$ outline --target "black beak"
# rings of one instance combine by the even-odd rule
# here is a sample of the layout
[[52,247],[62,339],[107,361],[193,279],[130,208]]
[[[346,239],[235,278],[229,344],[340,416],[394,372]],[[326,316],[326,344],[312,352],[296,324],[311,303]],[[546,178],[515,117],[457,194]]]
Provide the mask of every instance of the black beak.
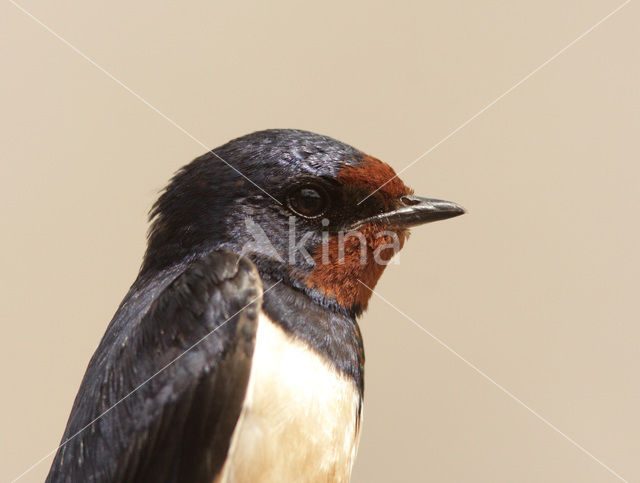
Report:
[[392,228],[408,228],[435,221],[443,220],[461,215],[465,213],[465,209],[461,206],[453,202],[410,195],[406,195],[401,197],[399,201],[400,207],[394,210],[372,216],[357,222],[352,228],[355,229],[365,224],[372,223],[386,225]]

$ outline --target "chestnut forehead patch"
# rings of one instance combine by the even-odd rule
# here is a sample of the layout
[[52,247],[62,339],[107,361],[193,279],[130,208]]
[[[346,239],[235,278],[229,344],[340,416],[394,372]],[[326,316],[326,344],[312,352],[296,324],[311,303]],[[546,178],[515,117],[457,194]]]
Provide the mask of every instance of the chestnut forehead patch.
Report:
[[337,178],[338,182],[345,184],[364,187],[373,191],[382,186],[379,192],[387,198],[397,198],[414,192],[398,177],[391,166],[374,157],[364,154],[362,157],[362,162],[354,166],[346,166],[339,171]]

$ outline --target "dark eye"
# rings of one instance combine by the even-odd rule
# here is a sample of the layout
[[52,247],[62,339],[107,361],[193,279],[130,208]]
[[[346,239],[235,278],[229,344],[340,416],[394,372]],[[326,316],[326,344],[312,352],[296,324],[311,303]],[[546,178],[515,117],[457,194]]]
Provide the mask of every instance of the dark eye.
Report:
[[297,214],[306,218],[316,218],[324,214],[328,205],[328,197],[324,189],[319,186],[309,184],[305,184],[292,190],[287,199],[288,205],[291,210]]

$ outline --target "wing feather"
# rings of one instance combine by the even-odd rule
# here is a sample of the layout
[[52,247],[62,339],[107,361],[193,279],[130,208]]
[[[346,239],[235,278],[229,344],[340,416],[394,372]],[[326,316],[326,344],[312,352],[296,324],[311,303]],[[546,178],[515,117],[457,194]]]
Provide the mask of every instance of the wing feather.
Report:
[[144,286],[125,299],[90,363],[75,401],[64,436],[48,477],[47,482],[66,482],[89,481],[101,482],[166,481],[210,482],[222,468],[247,389],[262,293],[260,278],[254,265],[245,258],[227,251],[216,251],[191,264],[154,294],[143,294]]

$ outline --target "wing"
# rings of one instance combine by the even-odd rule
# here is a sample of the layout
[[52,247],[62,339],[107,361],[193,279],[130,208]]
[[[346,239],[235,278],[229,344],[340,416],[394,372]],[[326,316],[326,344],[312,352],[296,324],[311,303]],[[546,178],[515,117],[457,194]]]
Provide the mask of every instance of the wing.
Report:
[[254,265],[247,259],[226,251],[217,251],[195,262],[158,292],[137,320],[132,309],[143,290],[125,299],[119,311],[134,319],[127,321],[116,315],[90,363],[75,401],[64,436],[48,477],[47,482],[107,481],[112,482],[146,481],[187,482],[211,482],[224,463],[233,431],[241,411],[249,377],[262,291],[260,278]]

